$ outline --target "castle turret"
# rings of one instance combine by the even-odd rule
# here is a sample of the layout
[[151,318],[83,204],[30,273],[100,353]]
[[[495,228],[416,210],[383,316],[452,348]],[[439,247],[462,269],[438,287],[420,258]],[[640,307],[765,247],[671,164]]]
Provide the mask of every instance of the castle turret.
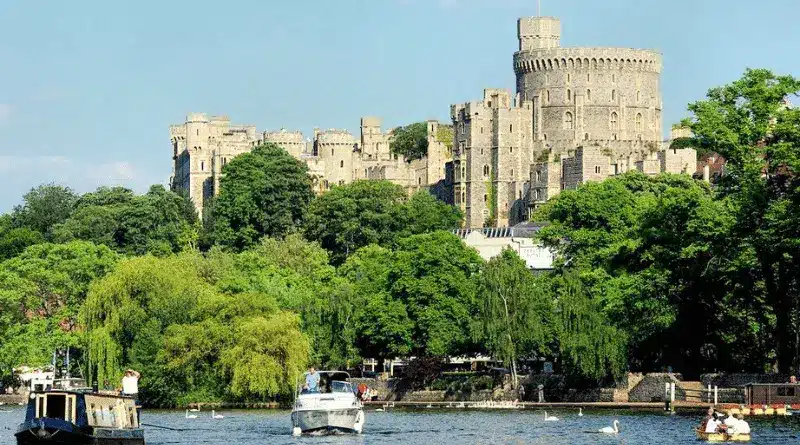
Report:
[[560,47],[561,26],[560,19],[553,17],[527,17],[518,19],[518,27],[519,51],[556,48]]

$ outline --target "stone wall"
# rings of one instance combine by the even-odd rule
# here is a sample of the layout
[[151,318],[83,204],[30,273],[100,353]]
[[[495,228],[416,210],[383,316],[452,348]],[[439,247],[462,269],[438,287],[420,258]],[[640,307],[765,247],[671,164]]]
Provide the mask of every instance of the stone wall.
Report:
[[715,374],[703,374],[700,379],[705,388],[709,385],[721,388],[734,388],[741,387],[749,383],[787,383],[790,376],[782,374],[765,374],[743,373],[717,373]]
[[681,400],[685,399],[685,395],[677,385],[682,379],[682,375],[675,373],[652,373],[643,376],[636,386],[631,389],[628,394],[628,400],[631,402],[663,402],[665,394],[665,383],[676,383],[676,400]]

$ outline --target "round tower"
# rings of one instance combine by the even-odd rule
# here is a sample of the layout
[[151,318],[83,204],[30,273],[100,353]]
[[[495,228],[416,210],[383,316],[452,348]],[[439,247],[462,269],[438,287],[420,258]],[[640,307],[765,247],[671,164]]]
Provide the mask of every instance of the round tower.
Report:
[[514,54],[514,67],[517,79],[517,92],[523,100],[534,102],[534,139],[542,141],[569,141],[577,143],[584,141],[662,141],[660,75],[662,63],[661,55],[657,51],[622,48],[563,48],[559,46],[561,25],[557,18],[546,17],[520,18],[519,25],[520,50]]

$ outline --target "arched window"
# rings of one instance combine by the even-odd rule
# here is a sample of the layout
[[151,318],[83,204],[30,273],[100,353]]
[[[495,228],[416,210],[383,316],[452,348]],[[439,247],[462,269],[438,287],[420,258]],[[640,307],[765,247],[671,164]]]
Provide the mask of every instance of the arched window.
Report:
[[572,94],[570,89],[567,89],[566,94],[568,103],[569,102],[571,102],[572,98]]
[[566,77],[567,82],[570,82],[571,80],[571,74],[569,73],[567,73],[567,79]]
[[616,112],[612,112],[610,118],[610,125],[611,129],[616,130],[618,127],[618,116]]
[[342,159],[340,162],[340,168],[343,168],[344,166],[344,162]]
[[616,90],[612,90],[611,97],[612,101],[615,101],[616,99]]
[[586,95],[587,102],[590,101],[591,101],[591,90],[587,88]]
[[536,171],[536,176],[535,174],[536,179],[536,183],[537,182],[541,181],[541,173],[540,171]]
[[490,172],[490,167],[487,165],[485,165],[483,169],[483,175],[485,178],[489,176]]
[[570,130],[574,129],[574,127],[573,116],[571,112],[567,112],[564,114],[563,127],[565,129]]
[[635,122],[636,130],[637,132],[641,132],[642,130],[642,114],[640,113],[636,115]]

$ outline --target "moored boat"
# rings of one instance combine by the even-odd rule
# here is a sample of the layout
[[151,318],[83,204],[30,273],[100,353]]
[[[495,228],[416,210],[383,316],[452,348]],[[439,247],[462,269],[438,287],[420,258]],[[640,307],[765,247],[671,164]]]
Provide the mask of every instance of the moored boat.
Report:
[[302,388],[298,390],[291,416],[293,427],[293,434],[305,434],[319,432],[333,432],[362,433],[365,417],[361,401],[357,398],[349,381],[349,373],[336,371],[318,371],[321,377],[319,390],[311,391]]
[[24,422],[20,424],[15,434],[18,445],[48,444],[71,445],[144,445],[144,432],[140,425],[135,400],[131,397],[80,390],[50,390],[42,392],[32,392],[29,399]]

